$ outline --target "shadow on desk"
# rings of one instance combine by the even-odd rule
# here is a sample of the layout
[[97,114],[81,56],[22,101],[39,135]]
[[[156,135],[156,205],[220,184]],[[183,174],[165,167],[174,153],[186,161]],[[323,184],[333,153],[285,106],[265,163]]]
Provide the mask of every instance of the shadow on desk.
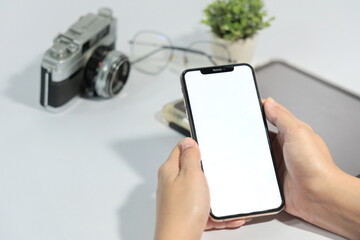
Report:
[[130,194],[125,204],[120,209],[118,213],[119,219],[120,220],[119,227],[120,239],[152,239],[154,235],[156,215],[156,198],[157,176],[158,169],[165,160],[166,160],[172,149],[184,136],[179,135],[165,136],[159,136],[121,141],[112,145],[115,150],[142,179],[142,183],[134,188]]
[[15,101],[24,105],[28,106],[32,108],[41,109],[40,100],[40,76],[41,64],[42,56],[38,56],[32,61],[23,69],[18,69],[18,72],[10,78],[8,85],[7,91],[6,92],[6,96]]

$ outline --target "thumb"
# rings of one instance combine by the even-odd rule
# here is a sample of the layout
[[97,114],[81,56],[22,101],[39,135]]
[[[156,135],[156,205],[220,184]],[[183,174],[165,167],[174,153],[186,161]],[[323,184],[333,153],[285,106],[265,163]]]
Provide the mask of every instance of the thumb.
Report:
[[181,147],[180,168],[180,173],[195,170],[201,170],[201,157],[199,149],[197,144],[193,139],[189,138],[186,138],[180,142]]
[[278,103],[272,98],[268,98],[264,103],[264,108],[266,116],[266,117],[273,125],[277,127],[278,131],[282,134],[284,134],[292,129],[296,128],[299,124],[299,120],[290,113],[291,112]]

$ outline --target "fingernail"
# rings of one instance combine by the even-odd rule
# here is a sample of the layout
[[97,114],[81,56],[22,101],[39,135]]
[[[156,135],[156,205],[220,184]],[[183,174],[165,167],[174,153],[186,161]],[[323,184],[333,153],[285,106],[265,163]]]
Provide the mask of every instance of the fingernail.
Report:
[[195,141],[190,138],[185,138],[181,143],[181,145],[182,151],[186,150],[188,148],[195,146],[196,142],[195,144]]
[[278,103],[271,97],[270,96],[267,100],[268,102],[275,105],[276,104]]

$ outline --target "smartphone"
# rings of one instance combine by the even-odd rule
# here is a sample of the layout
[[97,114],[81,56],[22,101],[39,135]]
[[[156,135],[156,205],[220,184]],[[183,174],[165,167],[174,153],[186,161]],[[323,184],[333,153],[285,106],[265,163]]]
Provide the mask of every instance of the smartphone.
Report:
[[191,137],[197,142],[201,153],[202,168],[208,182],[210,192],[211,218],[215,221],[221,221],[275,214],[281,211],[284,206],[284,199],[280,188],[272,152],[266,120],[257,86],[253,68],[246,63],[185,70],[181,76],[181,82],[186,112],[189,121]]

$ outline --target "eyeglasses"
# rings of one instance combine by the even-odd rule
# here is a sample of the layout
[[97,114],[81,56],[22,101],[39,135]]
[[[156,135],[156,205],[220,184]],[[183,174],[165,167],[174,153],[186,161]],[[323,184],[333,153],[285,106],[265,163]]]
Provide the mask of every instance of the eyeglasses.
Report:
[[[144,73],[156,75],[165,69],[171,61],[175,59],[174,51],[181,51],[184,53],[183,58],[184,65],[188,68],[193,67],[204,67],[214,65],[218,65],[234,63],[227,48],[223,45],[219,43],[207,41],[200,41],[194,42],[187,47],[173,46],[170,39],[165,35],[161,33],[153,31],[141,31],[135,35],[133,39],[129,42],[131,45],[131,63],[136,69]],[[208,52],[212,52],[212,54],[208,54]]]

